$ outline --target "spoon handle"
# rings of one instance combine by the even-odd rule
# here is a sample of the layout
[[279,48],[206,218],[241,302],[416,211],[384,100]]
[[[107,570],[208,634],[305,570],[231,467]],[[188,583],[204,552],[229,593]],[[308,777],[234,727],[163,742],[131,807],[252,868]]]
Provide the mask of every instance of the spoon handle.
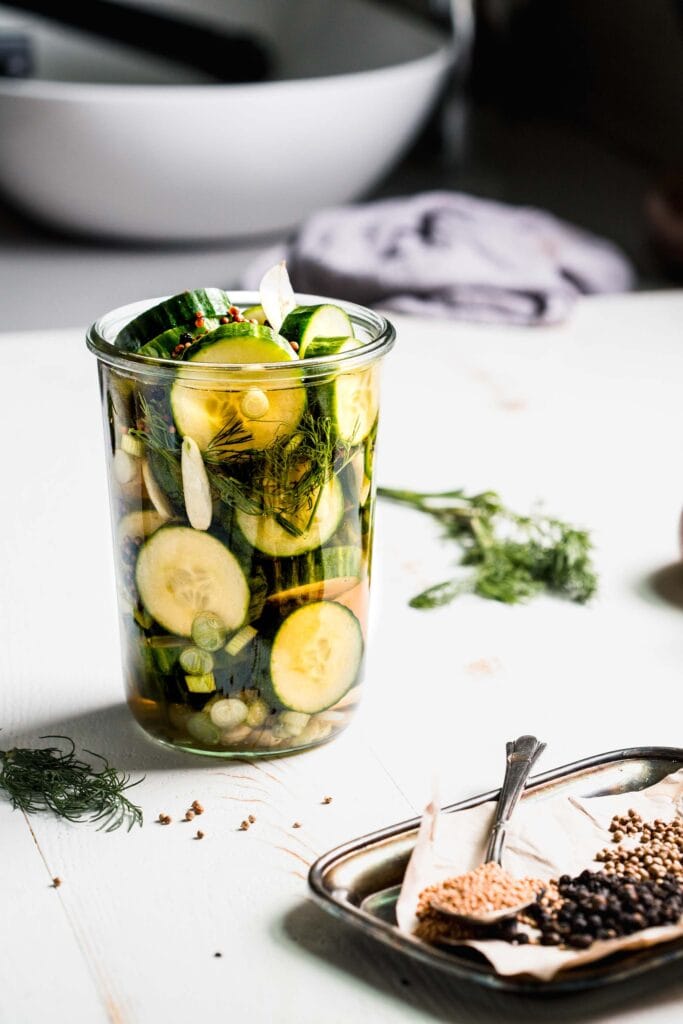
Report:
[[506,745],[506,772],[498,800],[495,817],[485,856],[485,862],[493,861],[501,865],[502,852],[506,836],[506,830],[512,813],[523,791],[532,768],[546,746],[533,736],[525,735]]

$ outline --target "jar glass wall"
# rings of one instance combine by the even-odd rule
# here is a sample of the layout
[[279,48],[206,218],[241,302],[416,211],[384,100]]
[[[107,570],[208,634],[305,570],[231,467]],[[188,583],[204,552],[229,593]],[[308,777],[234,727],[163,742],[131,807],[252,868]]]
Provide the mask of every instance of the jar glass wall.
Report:
[[[361,345],[337,346],[338,351],[315,358],[262,364],[182,362],[123,352],[114,347],[117,332],[131,319],[158,299],[113,311],[91,327],[87,340],[98,361],[112,521],[124,676],[129,706],[140,725],[155,739],[180,749],[222,757],[270,756],[294,752],[328,741],[347,725],[358,699],[365,657],[375,499],[374,456],[378,425],[380,360],[394,342],[394,328],[375,312],[343,302]],[[254,293],[230,293],[236,305],[245,309],[259,301]],[[327,301],[304,295],[302,303]]]

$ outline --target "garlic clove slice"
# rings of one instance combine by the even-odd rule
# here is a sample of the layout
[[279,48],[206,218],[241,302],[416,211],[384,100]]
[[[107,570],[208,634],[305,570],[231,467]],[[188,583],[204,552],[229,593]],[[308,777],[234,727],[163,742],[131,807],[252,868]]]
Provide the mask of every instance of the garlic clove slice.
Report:
[[278,333],[285,318],[297,305],[294,293],[286,267],[284,259],[263,274],[259,287],[261,303],[269,323],[274,331]]
[[181,470],[186,513],[191,526],[198,530],[207,530],[211,524],[212,514],[212,501],[208,477],[200,450],[193,438],[186,436],[183,440],[181,452]]

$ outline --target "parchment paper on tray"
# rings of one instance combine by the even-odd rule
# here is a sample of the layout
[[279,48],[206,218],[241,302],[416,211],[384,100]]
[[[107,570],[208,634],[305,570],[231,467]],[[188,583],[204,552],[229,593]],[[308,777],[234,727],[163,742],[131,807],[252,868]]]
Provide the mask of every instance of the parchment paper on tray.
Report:
[[[594,859],[596,853],[611,842],[610,821],[614,815],[622,815],[632,808],[646,821],[658,819],[668,822],[683,813],[683,773],[683,768],[648,789],[601,797],[583,798],[557,796],[539,800],[521,800],[510,825],[503,857],[504,866],[514,877],[533,876],[546,881],[566,873],[572,877],[587,869],[595,871],[601,867]],[[494,801],[451,814],[441,814],[433,801],[425,810],[415,847],[407,868],[396,910],[399,929],[412,934],[417,923],[416,910],[419,893],[427,886],[471,870],[482,862],[495,808]],[[648,928],[625,937],[595,941],[586,951],[531,944],[516,946],[501,940],[463,940],[462,944],[474,947],[486,957],[498,973],[504,975],[527,974],[546,981],[562,970],[596,961],[619,951],[633,950],[668,941],[683,935],[682,919],[677,924]],[[624,839],[622,846],[635,846],[637,842]]]

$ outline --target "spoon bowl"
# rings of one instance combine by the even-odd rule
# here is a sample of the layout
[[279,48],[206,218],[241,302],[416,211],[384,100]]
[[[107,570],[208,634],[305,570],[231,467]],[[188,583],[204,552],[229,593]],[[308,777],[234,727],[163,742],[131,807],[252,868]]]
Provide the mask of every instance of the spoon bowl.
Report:
[[[530,735],[525,735],[506,744],[506,771],[498,800],[493,824],[482,865],[493,863],[502,869],[502,855],[507,829],[512,813],[522,794],[532,768],[545,748],[545,744]],[[514,916],[532,903],[533,897],[518,904],[498,909],[466,913],[454,911],[445,900],[440,900],[438,896],[429,900],[432,908],[458,922],[475,926],[492,926],[500,921]]]
[[442,902],[438,898],[434,898],[429,902],[432,908],[454,920],[465,924],[485,927],[494,925],[507,918],[513,917],[528,907],[532,901],[527,900],[515,905],[495,910],[466,914],[454,912],[448,905]]

